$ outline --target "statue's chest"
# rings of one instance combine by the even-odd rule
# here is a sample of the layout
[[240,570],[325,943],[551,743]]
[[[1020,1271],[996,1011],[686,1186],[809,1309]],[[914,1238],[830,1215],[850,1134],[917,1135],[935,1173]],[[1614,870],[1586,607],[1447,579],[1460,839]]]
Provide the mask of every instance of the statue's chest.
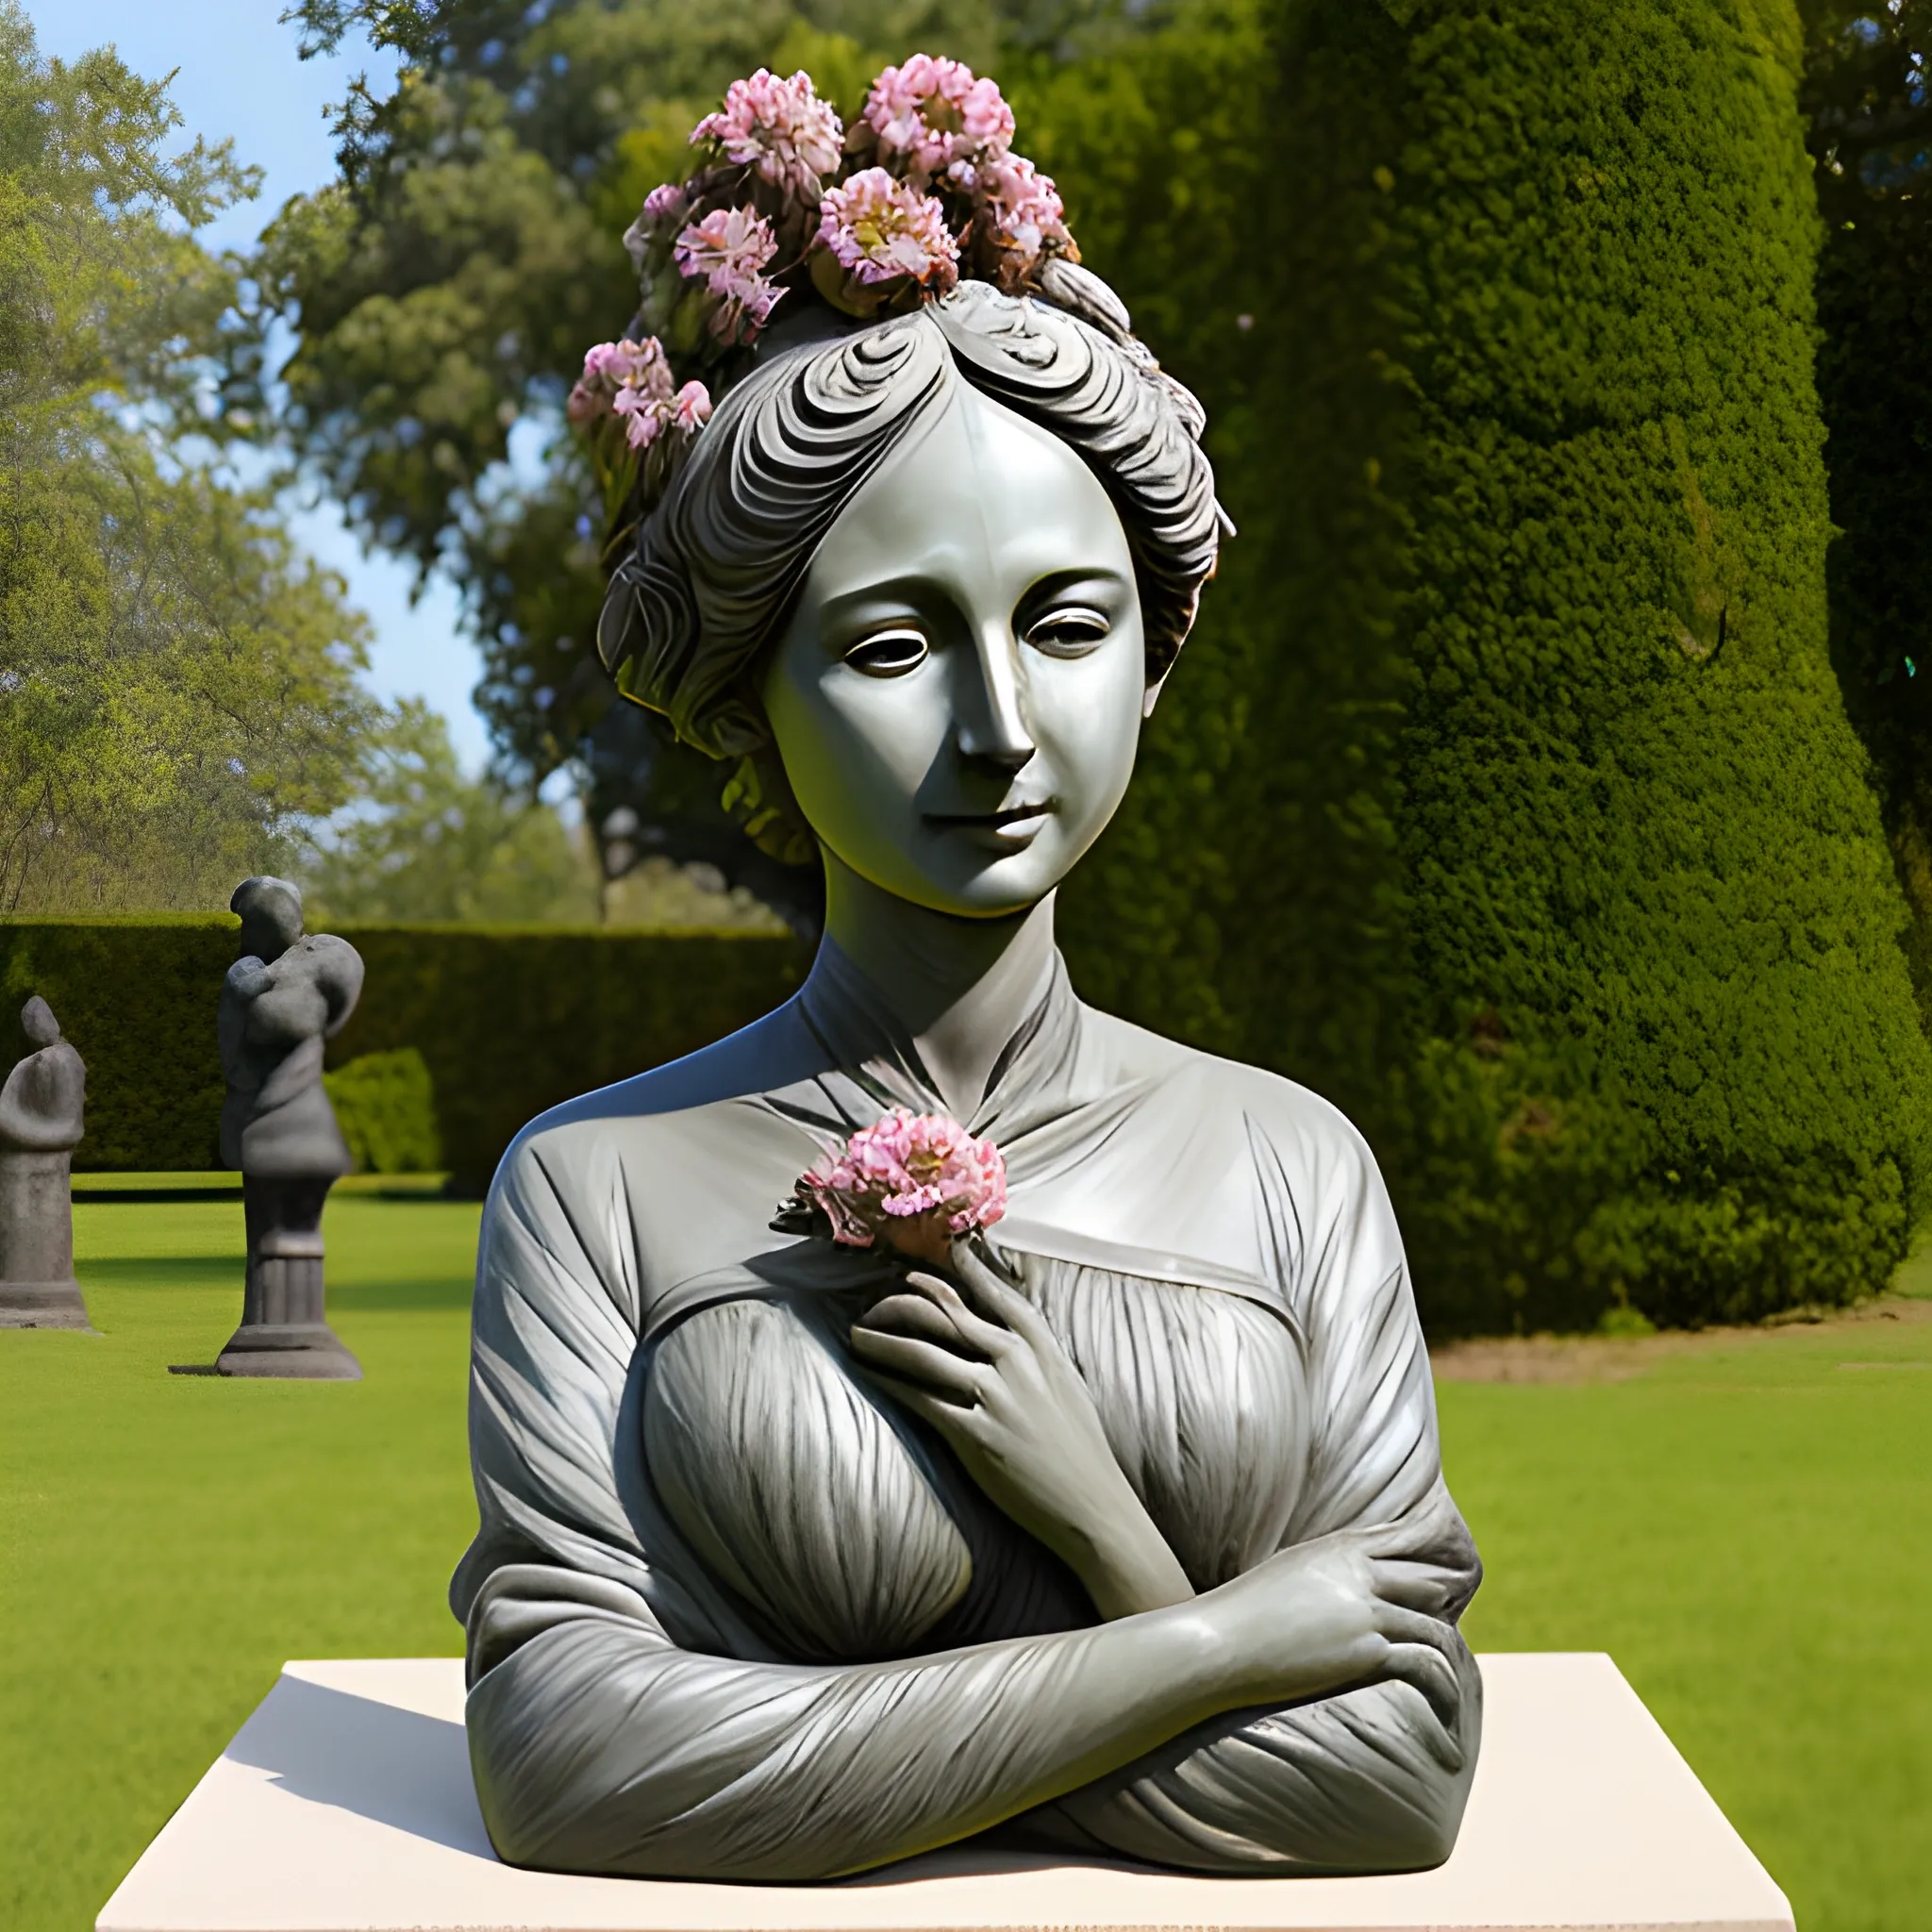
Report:
[[[938,1440],[856,1378],[841,1341],[852,1311],[760,1300],[719,1304],[687,1319],[657,1346],[646,1374],[642,1421],[646,1469],[668,1512],[707,1567],[751,1607],[778,1648],[805,1659],[877,1658],[1089,1623],[1094,1614],[1078,1584],[1053,1556],[988,1504]],[[1211,1588],[1278,1548],[1294,1507],[1308,1446],[1301,1351],[1274,1314],[1230,1295],[1048,1264],[1035,1267],[1034,1297],[1082,1374],[1120,1464],[1197,1589]]]

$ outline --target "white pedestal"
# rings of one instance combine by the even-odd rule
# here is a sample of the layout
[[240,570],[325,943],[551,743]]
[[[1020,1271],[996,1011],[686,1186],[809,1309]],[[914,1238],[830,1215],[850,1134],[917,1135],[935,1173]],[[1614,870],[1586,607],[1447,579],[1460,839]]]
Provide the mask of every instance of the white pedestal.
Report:
[[1517,1932],[1792,1932],[1790,1906],[1606,1655],[1520,1655],[1484,1657],[1486,1721],[1482,1756],[1460,1840],[1449,1864],[1432,1874],[1339,1879],[1222,1879],[1035,1857],[941,1852],[866,1878],[816,1887],[746,1886],[563,1876],[508,1868],[493,1857],[474,1797],[462,1724],[461,1664],[442,1659],[288,1663],[281,1679],[99,1914],[98,1932],[1152,1932],[1152,1927],[1245,1932],[1465,1932],[1506,1927]]

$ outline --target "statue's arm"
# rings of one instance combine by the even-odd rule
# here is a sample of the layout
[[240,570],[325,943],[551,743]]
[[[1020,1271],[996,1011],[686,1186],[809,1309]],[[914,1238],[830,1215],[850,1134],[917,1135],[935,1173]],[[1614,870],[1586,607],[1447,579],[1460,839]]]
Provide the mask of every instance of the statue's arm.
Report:
[[[1482,1574],[1474,1545],[1443,1483],[1429,1364],[1394,1222],[1374,1161],[1351,1134],[1302,1190],[1307,1242],[1291,1263],[1307,1340],[1314,1440],[1289,1543],[1376,1526],[1401,1562],[1407,1603],[1433,1621],[1457,1674],[1456,1697],[1428,1701],[1404,1682],[1388,1682],[1298,1705],[1221,1717],[1028,1820],[1048,1841],[1218,1872],[1354,1872],[1430,1868],[1448,1857],[1460,1825],[1481,1735],[1481,1677],[1456,1626]],[[1263,1175],[1287,1199],[1285,1177]]]
[[[1427,1869],[1443,1862],[1456,1843],[1480,1742],[1481,1685],[1474,1659],[1445,1616],[1441,1641],[1457,1680],[1454,1701],[1430,1703],[1406,1683],[1387,1682],[1282,1707],[1220,1716],[1024,1820],[1028,1836],[1064,1850],[1143,1858],[1209,1873],[1309,1874]],[[1468,1587],[1454,1561],[1441,1557],[1417,1561],[1446,1593]]]
[[1128,1762],[1237,1699],[1235,1664],[1212,1617],[1190,1606],[1041,1639],[1008,1641],[902,1662],[840,1668],[743,1662],[676,1648],[639,1600],[622,1615],[616,1589],[531,1570],[500,1575],[472,1618],[472,1649],[486,1660],[499,1627],[541,1626],[476,1680],[466,1717],[481,1807],[496,1848],[508,1862],[555,1869],[718,1879],[819,1880],[895,1859],[964,1837]]

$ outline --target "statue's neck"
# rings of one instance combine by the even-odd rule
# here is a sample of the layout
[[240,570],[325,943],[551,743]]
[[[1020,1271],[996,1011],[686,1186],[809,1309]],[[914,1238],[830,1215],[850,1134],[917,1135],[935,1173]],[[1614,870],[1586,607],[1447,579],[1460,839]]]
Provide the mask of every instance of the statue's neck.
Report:
[[1054,894],[1021,912],[995,918],[963,918],[921,908],[868,882],[828,854],[825,940],[870,981],[911,1040],[949,1112],[966,1122],[978,1107],[1002,1052],[1045,993],[1055,966]]

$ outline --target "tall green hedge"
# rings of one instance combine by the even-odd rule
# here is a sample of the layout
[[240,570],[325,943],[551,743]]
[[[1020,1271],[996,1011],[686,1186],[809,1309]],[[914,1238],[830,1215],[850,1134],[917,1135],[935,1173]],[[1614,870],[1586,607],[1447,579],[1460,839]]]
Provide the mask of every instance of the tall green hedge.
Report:
[[1827,219],[1817,284],[1822,332],[1818,368],[1836,537],[1829,560],[1834,657],[1852,717],[1877,767],[1894,861],[1915,918],[1907,949],[1923,1016],[1932,1026],[1932,601],[1925,593],[1924,554],[1932,527],[1932,107],[1925,95],[1923,58],[1932,48],[1932,12],[1922,0],[1897,9],[1879,0],[1803,0],[1812,38],[1807,92],[1821,209]]
[[423,1056],[414,1046],[360,1055],[325,1072],[323,1084],[358,1172],[386,1174],[432,1174],[445,1171],[433,1080]]
[[[1245,11],[1224,0],[1184,8],[1167,33],[1039,91],[1059,179],[1090,254],[1144,316],[1173,311],[1177,278],[1196,306],[1161,351],[1218,415],[1213,454],[1240,533],[1151,732],[1136,799],[1067,906],[1077,974],[1135,1012],[1307,1079],[1359,1119],[1391,1175],[1428,1317],[1442,1328],[1587,1324],[1624,1299],[1659,1320],[1708,1320],[1869,1291],[1884,1281],[1925,1197],[1932,1067],[1897,941],[1904,919],[1866,770],[1834,680],[1825,638],[1826,495],[1812,369],[1817,217],[1794,101],[1798,36],[1790,0],[1281,0]],[[1187,100],[1217,69],[1206,21],[1240,23],[1262,82],[1229,75],[1218,98],[1249,124],[1190,147]],[[1228,240],[1195,215],[1203,184],[1223,172],[1256,184]],[[1148,144],[1125,156],[1092,100],[1145,99]],[[1194,925],[1145,927],[1134,899],[1179,876]]]
[[[443,1151],[457,1191],[480,1192],[508,1140],[530,1117],[561,1100],[683,1055],[746,1024],[790,996],[803,963],[791,941],[759,936],[664,934],[594,929],[342,925],[336,928],[362,953],[368,974],[356,1014],[329,1049],[331,1068],[368,1055],[415,1048],[430,1071]],[[219,1166],[218,1128],[223,1089],[213,1026],[222,979],[234,956],[238,921],[225,915],[210,918],[0,921],[0,1075],[25,1049],[12,1016],[30,992],[42,994],[89,1065],[88,1131],[75,1163],[84,1170],[205,1169]]]

